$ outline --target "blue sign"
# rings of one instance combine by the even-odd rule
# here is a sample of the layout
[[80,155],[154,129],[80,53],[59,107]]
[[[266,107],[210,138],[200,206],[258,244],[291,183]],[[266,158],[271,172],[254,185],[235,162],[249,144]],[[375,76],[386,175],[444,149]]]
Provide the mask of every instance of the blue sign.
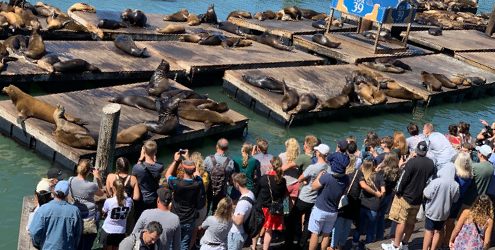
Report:
[[407,4],[406,1],[401,1],[397,4],[397,0],[334,0],[332,3],[332,8],[339,11],[361,17],[362,18],[380,23],[409,23],[414,20],[416,10]]

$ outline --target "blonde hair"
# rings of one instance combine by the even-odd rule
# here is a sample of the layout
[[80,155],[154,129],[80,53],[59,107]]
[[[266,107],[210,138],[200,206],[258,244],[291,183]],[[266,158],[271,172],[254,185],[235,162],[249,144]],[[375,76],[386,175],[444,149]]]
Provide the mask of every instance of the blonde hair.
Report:
[[367,185],[371,187],[373,186],[376,189],[375,185],[372,180],[376,174],[375,170],[374,172],[375,166],[375,160],[369,159],[365,160],[364,160],[360,167],[361,172],[362,171],[364,179]]
[[116,191],[115,193],[117,201],[118,206],[122,207],[123,206],[124,206],[125,201],[124,186],[122,180],[118,179],[115,179],[113,183],[113,187],[114,187]]
[[214,215],[217,219],[226,223],[228,223],[232,218],[233,208],[233,204],[231,199],[229,198],[223,198],[218,204],[215,212]]
[[318,140],[315,136],[309,135],[308,134],[305,138],[305,140],[307,147],[311,149],[312,150],[314,150],[314,147],[318,144]]
[[493,221],[494,216],[493,209],[493,205],[491,199],[485,194],[478,196],[472,205],[470,209],[470,214],[473,219],[474,222],[480,225],[483,225],[488,219],[492,219]]
[[407,155],[408,153],[408,148],[405,136],[404,135],[402,132],[397,131],[394,133],[393,140],[393,149],[396,149],[400,150],[400,155]]
[[157,145],[155,141],[153,140],[149,140],[144,143],[144,147],[146,155],[151,156],[153,156],[157,151]]
[[296,139],[294,138],[290,138],[285,141],[286,150],[286,158],[288,163],[293,162],[300,154],[300,150],[299,145]]
[[282,161],[280,157],[276,156],[270,160],[270,162],[272,165],[273,169],[275,172],[276,173],[274,177],[277,184],[280,184],[283,179],[283,171],[281,167],[282,167]]
[[459,152],[457,157],[454,163],[456,170],[456,175],[465,180],[473,177],[472,161],[469,154],[466,152],[461,152],[463,151]]
[[202,153],[197,152],[193,152],[190,157],[190,161],[191,159],[195,164],[196,168],[200,175],[202,177],[205,171],[204,159],[203,158],[201,154]]
[[349,163],[346,168],[346,172],[344,172],[348,175],[354,172],[355,171],[355,167],[357,162],[357,158],[354,154],[350,154],[349,157]]
[[245,169],[247,168],[248,163],[250,155],[253,149],[253,145],[249,142],[245,142],[242,147],[242,153],[244,153],[244,155],[242,157],[242,168]]
[[184,174],[184,169],[181,161],[177,167],[177,177],[179,180],[183,180]]
[[398,180],[400,176],[399,171],[400,173],[400,169],[398,165],[399,163],[399,159],[396,153],[389,153],[387,154],[386,154],[382,163],[381,168],[384,172],[384,178],[392,182]]
[[85,159],[81,160],[81,161],[77,167],[77,171],[79,175],[85,176],[89,174],[91,168],[91,164],[90,164],[89,160]]

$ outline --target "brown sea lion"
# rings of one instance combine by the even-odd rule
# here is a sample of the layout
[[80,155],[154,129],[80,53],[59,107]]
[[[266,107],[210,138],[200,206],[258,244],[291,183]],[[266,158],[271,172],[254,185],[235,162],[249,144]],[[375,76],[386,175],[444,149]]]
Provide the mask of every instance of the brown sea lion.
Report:
[[146,48],[141,49],[137,47],[132,38],[130,35],[118,35],[115,39],[114,41],[114,45],[119,49],[124,52],[130,55],[137,57],[145,57]]
[[211,4],[208,8],[206,14],[204,15],[204,19],[202,21],[205,23],[209,23],[218,24],[218,21],[217,16],[214,9],[214,4]]
[[457,89],[457,85],[449,80],[445,75],[441,74],[439,74],[433,73],[432,75],[439,81],[441,82],[443,87],[449,88],[452,89]]
[[200,20],[196,14],[189,14],[188,18],[187,19],[187,24],[190,26],[196,26],[200,24]]
[[225,102],[218,103],[212,100],[208,99],[185,99],[181,101],[181,104],[186,103],[190,103],[199,109],[206,109],[217,112],[222,113],[228,110],[228,104]]
[[33,59],[38,59],[42,58],[45,54],[45,46],[43,40],[41,36],[36,29],[34,29],[31,36],[30,35],[28,46],[28,50],[23,52],[25,56],[30,58]]
[[435,36],[439,36],[442,35],[442,29],[438,28],[432,28],[428,29],[428,34]]
[[341,92],[341,94],[350,95],[355,92],[354,87],[354,81],[346,75],[345,76],[346,84],[344,86]]
[[0,11],[10,12],[14,12],[14,8],[13,5],[10,4],[4,1],[1,1],[0,4]]
[[441,91],[442,83],[431,74],[425,71],[422,71],[421,74],[422,80],[424,85],[428,91]]
[[147,127],[144,123],[140,123],[140,124],[135,125],[123,130],[117,134],[116,143],[121,144],[131,144],[135,142],[145,140],[147,137]]
[[[74,20],[66,14],[65,13],[61,13],[56,16],[56,20],[62,24],[63,28],[74,31],[79,32],[89,32],[88,28]],[[87,27],[95,27],[91,25]],[[56,23],[57,22],[53,23],[56,24]],[[48,23],[48,18],[47,21]]]
[[337,48],[342,43],[338,42],[331,42],[327,37],[322,34],[315,34],[312,38],[313,41],[324,46],[331,48]]
[[203,109],[191,109],[190,108],[183,110],[179,109],[178,113],[181,118],[192,121],[200,122],[204,122],[205,126],[205,131],[207,131],[212,125],[217,124],[228,124],[234,127],[235,123],[229,116],[223,115],[217,112]]
[[165,34],[180,34],[185,33],[185,28],[181,25],[168,25],[167,27],[163,28],[156,29],[157,34],[158,33]]
[[405,89],[401,88],[402,89],[387,89],[382,91],[388,96],[401,99],[414,100],[420,100],[424,99],[420,96]]
[[74,3],[68,10],[68,12],[79,11],[83,11],[92,13],[96,13],[96,9],[92,6],[84,3]]
[[72,73],[90,71],[94,73],[101,73],[101,70],[97,67],[91,64],[84,60],[80,59],[72,59],[70,60],[57,62],[53,64],[53,69],[58,72]]
[[259,36],[253,35],[246,35],[246,38],[252,40],[256,41],[260,43],[265,44],[270,46],[281,50],[291,51],[295,48],[292,46],[287,46],[281,43],[276,37],[265,31],[264,33]]
[[181,36],[179,39],[179,41],[186,42],[198,43],[202,38],[199,34],[187,34],[189,35]]
[[264,15],[266,19],[274,19],[275,17],[275,13],[273,11],[269,10],[265,11],[264,10],[263,15]]
[[9,53],[16,53],[17,51],[21,51],[26,49],[27,47],[28,41],[26,37],[22,35],[13,35],[15,36],[10,36],[6,39],[5,39],[3,43]]
[[253,17],[253,18],[258,20],[260,21],[264,21],[266,19],[262,12],[256,12]]
[[177,90],[172,90],[164,92],[161,94],[161,98],[166,100],[167,99],[177,96],[180,96],[182,100],[183,99],[208,99],[209,95],[207,94],[203,95],[198,93],[191,90],[185,90],[175,89]]
[[315,108],[317,103],[317,98],[314,94],[310,93],[305,93],[300,95],[298,105],[292,110],[287,113],[291,115],[293,114],[309,112]]
[[302,12],[301,11],[298,7],[294,6],[290,6],[292,7],[287,7],[282,10],[284,10],[284,14],[286,14],[290,15],[291,18],[295,20],[300,20],[302,16]]
[[232,37],[228,37],[227,40],[233,43],[233,47],[245,47],[250,46],[252,45],[252,41],[244,39],[236,38]]
[[374,104],[378,104],[386,102],[387,100],[386,96],[383,91],[382,91],[377,87],[371,84],[369,84],[367,85],[371,88],[373,97],[373,102],[370,103]]
[[95,139],[91,136],[87,134],[79,134],[67,132],[65,132],[61,130],[56,130],[52,132],[52,134],[57,140],[67,145],[75,148],[84,149],[96,149],[97,145],[97,143]]
[[303,18],[310,19],[315,16],[319,14],[321,14],[313,10],[309,9],[298,9],[301,11],[302,15]]
[[156,111],[156,106],[155,101],[145,96],[129,95],[130,96],[120,97],[114,97],[109,100],[109,102],[122,104],[130,106],[137,108],[141,110],[145,109],[154,110]]
[[97,26],[98,28],[107,29],[112,29],[127,28],[128,26],[126,23],[113,20],[107,19],[100,19]]
[[386,78],[384,78],[379,80],[380,88],[383,89],[393,89],[391,90],[398,89],[402,89],[402,88],[395,80]]
[[159,117],[158,121],[148,121],[144,123],[147,127],[148,131],[158,134],[169,135],[175,134],[179,125],[178,107],[181,99],[180,94],[167,100],[163,104],[158,97],[155,101],[157,110]]
[[19,15],[22,18],[25,25],[29,26],[33,29],[38,30],[41,26],[37,17],[33,14],[31,10],[21,8],[17,6],[13,9],[15,9],[15,13]]
[[22,17],[17,14],[13,12],[5,12],[1,11],[0,14],[6,17],[10,25],[13,26],[14,29],[20,28],[24,28],[25,26],[24,19],[23,21]]
[[165,15],[163,19],[165,21],[179,22],[183,22],[187,21],[188,15],[189,17],[189,11],[188,13],[187,9],[183,9],[179,11],[170,15]]
[[57,17],[59,16],[55,13],[52,14],[54,15],[48,16],[46,20],[48,25],[47,28],[49,30],[58,30],[63,28],[64,26],[64,25]]
[[326,29],[326,24],[325,19],[320,19],[312,22],[312,27],[319,29]]
[[0,28],[7,29],[9,28],[10,24],[8,21],[8,19],[4,16],[0,14]]
[[56,54],[49,54],[51,55],[46,55],[41,58],[42,59],[37,60],[37,65],[41,68],[51,73],[54,71],[53,64],[54,64],[61,61],[60,60]]
[[238,11],[232,11],[228,16],[226,20],[227,20],[231,17],[240,18],[251,19],[252,17],[251,13],[250,12],[237,10]]
[[[53,119],[53,115],[55,111],[55,107],[43,101],[37,99],[25,93],[15,86],[14,85],[10,85],[3,88],[3,92],[9,96],[19,113],[17,117],[23,121],[29,117],[33,117],[55,124],[55,120]],[[65,114],[65,118],[69,121],[77,124],[82,125],[86,124],[79,118],[74,117],[66,113]]]
[[315,21],[323,18],[324,19],[328,17],[325,13],[320,13],[316,15],[312,17],[311,16],[311,20]]
[[54,6],[50,5],[44,3],[39,1],[38,3],[37,1],[34,7],[36,9],[37,15],[43,16],[47,17],[52,15],[54,12],[58,15],[63,13],[60,9]]
[[285,14],[283,10],[281,10],[275,13],[275,19],[277,20],[281,20],[284,15]]
[[282,80],[282,83],[284,87],[284,94],[281,101],[282,109],[286,113],[290,111],[296,107],[298,105],[299,101],[299,96],[296,90],[294,89],[289,88],[286,84],[284,80]]
[[146,15],[140,10],[133,10],[128,8],[121,13],[121,19],[126,22],[129,22],[131,25],[141,27],[146,27],[147,19]]
[[263,75],[259,76],[243,75],[242,77],[244,81],[253,86],[272,92],[279,94],[283,94],[284,92],[284,86],[282,82],[275,79],[275,78]]
[[53,114],[53,118],[57,127],[56,130],[61,130],[65,132],[73,133],[78,134],[87,134],[89,131],[85,128],[77,124],[68,121],[65,117],[65,109],[62,105],[58,104],[57,104],[56,108]]
[[3,43],[0,43],[0,56],[7,56],[9,54],[7,50],[7,49]]
[[349,96],[345,94],[340,94],[340,95],[333,97],[330,98],[319,104],[318,105],[316,108],[316,110],[336,109],[342,107],[348,103],[349,101]]
[[170,90],[170,87],[168,79],[168,75],[170,68],[170,64],[165,60],[163,58],[161,62],[153,74],[148,84],[148,94],[151,95],[158,97],[164,92]]

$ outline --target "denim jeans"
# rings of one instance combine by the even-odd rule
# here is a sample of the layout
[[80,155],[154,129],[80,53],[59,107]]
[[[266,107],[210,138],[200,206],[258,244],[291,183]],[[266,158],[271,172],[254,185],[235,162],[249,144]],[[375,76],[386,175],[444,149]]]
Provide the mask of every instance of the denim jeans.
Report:
[[376,224],[376,235],[375,239],[379,240],[380,241],[384,239],[385,223],[385,216],[388,212],[390,208],[391,202],[393,199],[394,195],[393,193],[389,195],[384,197],[380,204],[380,206],[378,212],[378,218]]
[[332,231],[331,247],[335,249],[337,248],[338,244],[344,246],[350,233],[351,229],[352,220],[343,218],[344,217],[338,217],[334,224],[334,227]]
[[227,241],[228,243],[228,250],[242,250],[244,243],[245,242],[247,238],[247,234],[245,233],[242,234],[229,232],[228,235]]
[[373,240],[376,223],[378,215],[378,212],[362,207],[361,206],[360,211],[359,230],[355,230],[354,233],[353,238],[353,242],[355,243],[359,242],[359,240],[361,232],[364,232],[364,228],[366,225],[366,237],[365,244],[371,243]]
[[195,226],[195,223],[193,222],[191,223],[181,224],[181,248],[179,249],[184,250],[188,250],[190,245],[191,238],[193,233],[193,230]]

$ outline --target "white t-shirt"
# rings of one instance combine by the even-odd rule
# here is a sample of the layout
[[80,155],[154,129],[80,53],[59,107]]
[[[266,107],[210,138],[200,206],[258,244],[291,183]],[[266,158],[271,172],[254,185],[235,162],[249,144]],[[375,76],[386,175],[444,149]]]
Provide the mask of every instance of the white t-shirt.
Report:
[[103,207],[103,212],[108,214],[102,227],[108,234],[122,234],[126,232],[126,225],[127,217],[131,209],[132,203],[132,199],[126,196],[125,199],[124,206],[120,207],[117,202],[117,198],[115,197],[107,199],[106,200]]
[[[240,197],[233,215],[244,215],[244,221],[242,222],[246,222],[251,212],[252,206],[249,202],[245,200],[241,200],[242,197],[246,196],[250,198],[254,201],[255,201],[255,197],[253,193],[254,192],[248,191],[250,192]],[[243,234],[244,232],[243,225],[237,226],[234,222],[233,225],[231,229],[230,228],[230,232],[234,234],[238,233],[239,234]]]

